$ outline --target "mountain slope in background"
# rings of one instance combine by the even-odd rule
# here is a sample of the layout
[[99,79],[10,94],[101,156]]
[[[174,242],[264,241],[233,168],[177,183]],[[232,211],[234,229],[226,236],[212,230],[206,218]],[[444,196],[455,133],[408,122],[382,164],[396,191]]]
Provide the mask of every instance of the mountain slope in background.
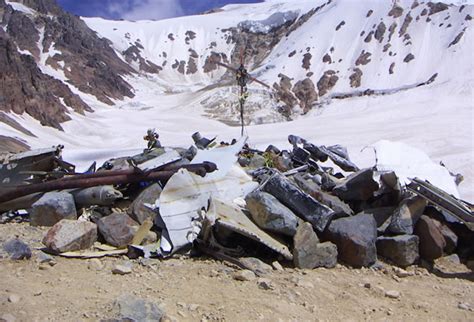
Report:
[[374,159],[367,152],[360,154],[362,148],[380,139],[402,140],[426,150],[433,158],[444,161],[453,171],[462,172],[466,178],[460,192],[473,201],[472,89],[474,81],[472,21],[474,6],[410,0],[391,1],[309,0],[268,0],[264,3],[226,6],[207,14],[156,21],[110,21],[99,18],[80,18],[63,12],[52,0],[0,1],[0,63],[7,72],[0,76],[0,126],[0,135],[26,141],[32,147],[64,142],[75,161],[85,163],[92,159],[102,159],[119,151],[124,154],[142,146],[141,138],[147,127],[157,127],[165,144],[190,145],[190,135],[198,130],[208,135],[218,134],[225,139],[237,136],[239,119],[236,88],[232,74],[214,62],[219,61],[238,67],[241,53],[245,53],[245,63],[252,74],[271,86],[269,90],[257,84],[250,84],[245,119],[247,124],[265,124],[246,128],[254,144],[262,146],[271,142],[285,144],[287,134],[299,134],[318,143],[341,143],[347,145],[355,160],[369,166]]

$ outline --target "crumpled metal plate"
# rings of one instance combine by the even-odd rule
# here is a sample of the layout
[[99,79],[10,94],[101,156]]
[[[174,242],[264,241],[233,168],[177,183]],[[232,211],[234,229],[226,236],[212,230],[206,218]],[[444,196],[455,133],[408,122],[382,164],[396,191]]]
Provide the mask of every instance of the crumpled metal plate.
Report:
[[284,256],[288,260],[292,260],[293,256],[288,247],[277,240],[261,229],[255,224],[243,213],[241,209],[228,202],[220,200],[216,198],[212,198],[210,207],[208,212],[206,215],[212,223],[213,221],[220,225],[221,225],[232,231],[236,232],[263,244],[273,250]]

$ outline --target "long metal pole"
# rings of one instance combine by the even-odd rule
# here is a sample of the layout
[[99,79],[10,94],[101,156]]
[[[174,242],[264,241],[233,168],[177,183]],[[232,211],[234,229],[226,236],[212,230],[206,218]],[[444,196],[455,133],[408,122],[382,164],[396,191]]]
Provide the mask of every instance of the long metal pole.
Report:
[[241,127],[241,136],[245,135],[244,134],[244,96],[243,98],[244,93],[243,86],[240,86],[240,96],[239,100],[240,104],[240,109]]

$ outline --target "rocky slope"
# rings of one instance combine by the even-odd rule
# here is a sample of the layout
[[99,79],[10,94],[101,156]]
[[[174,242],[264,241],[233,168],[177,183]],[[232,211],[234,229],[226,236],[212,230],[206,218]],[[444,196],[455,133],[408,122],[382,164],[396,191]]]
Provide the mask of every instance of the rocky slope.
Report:
[[77,93],[91,94],[106,104],[113,104],[113,99],[122,99],[126,96],[133,97],[132,87],[122,79],[121,75],[133,73],[133,69],[121,60],[115,53],[107,40],[99,38],[80,18],[64,12],[53,0],[7,2],[0,0],[0,64],[2,71],[0,78],[0,85],[2,100],[0,106],[1,111],[19,114],[26,113],[38,120],[43,125],[61,129],[61,123],[70,119],[70,109],[77,113],[92,112],[92,109]]

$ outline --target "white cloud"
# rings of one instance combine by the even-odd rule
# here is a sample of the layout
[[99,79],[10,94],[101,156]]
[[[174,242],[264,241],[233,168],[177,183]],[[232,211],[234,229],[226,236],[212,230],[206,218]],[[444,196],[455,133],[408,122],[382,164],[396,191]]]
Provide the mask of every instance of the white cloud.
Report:
[[156,20],[174,17],[183,15],[184,11],[179,2],[179,0],[130,0],[119,3],[111,3],[108,8],[109,12],[122,18],[128,20],[150,20],[154,19]]

